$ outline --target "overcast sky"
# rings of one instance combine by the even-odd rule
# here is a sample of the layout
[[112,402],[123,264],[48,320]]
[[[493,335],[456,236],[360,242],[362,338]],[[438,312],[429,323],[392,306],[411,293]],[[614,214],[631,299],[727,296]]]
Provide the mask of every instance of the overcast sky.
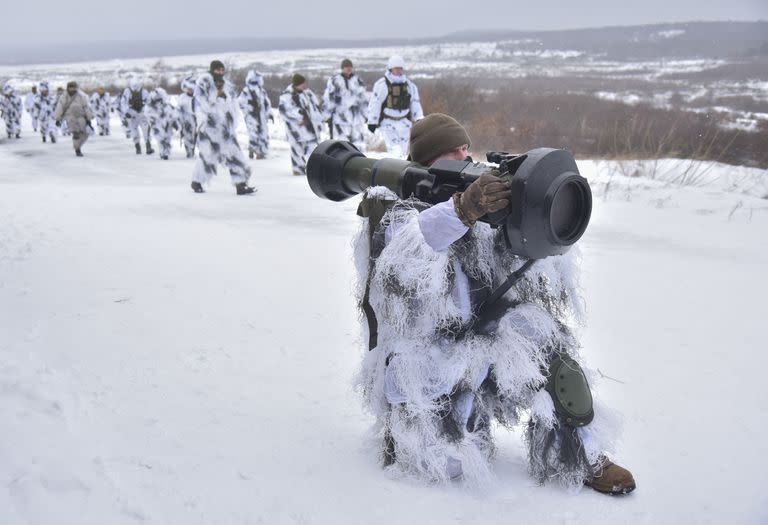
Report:
[[371,2],[344,0],[309,1],[301,0],[224,0],[203,2],[170,0],[39,0],[33,1],[7,0],[3,10],[2,42],[23,44],[117,40],[256,37],[400,38],[422,36],[437,36],[468,29],[540,30],[707,20],[768,20],[768,0],[644,0],[627,2],[623,0],[545,0],[520,2],[515,0],[449,0],[421,2],[410,0],[391,0]]

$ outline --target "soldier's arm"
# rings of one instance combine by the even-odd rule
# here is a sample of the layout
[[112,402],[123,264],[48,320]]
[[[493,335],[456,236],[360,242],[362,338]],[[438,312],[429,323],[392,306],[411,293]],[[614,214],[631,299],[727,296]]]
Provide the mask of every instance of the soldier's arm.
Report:
[[386,81],[380,80],[374,84],[372,95],[368,107],[368,124],[378,125],[382,106],[387,95]]
[[417,86],[412,82],[409,81],[411,90],[411,104],[410,108],[412,119],[415,121],[420,120],[424,118],[423,110],[421,105],[420,98]]

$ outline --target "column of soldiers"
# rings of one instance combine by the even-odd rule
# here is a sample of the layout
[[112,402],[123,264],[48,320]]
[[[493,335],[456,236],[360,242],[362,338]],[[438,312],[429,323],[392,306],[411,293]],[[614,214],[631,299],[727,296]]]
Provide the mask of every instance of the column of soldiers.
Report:
[[319,142],[323,123],[327,123],[331,138],[348,141],[362,150],[364,141],[363,131],[366,124],[371,133],[378,131],[384,140],[389,154],[401,158],[406,157],[412,123],[424,117],[417,86],[405,76],[405,62],[401,56],[394,56],[389,59],[385,73],[374,85],[372,95],[369,100],[365,84],[354,72],[353,63],[347,58],[341,62],[341,72],[329,78],[322,100],[322,110],[316,95],[306,85],[306,78],[298,73],[293,76],[291,85],[284,90],[280,97],[279,112],[286,124],[286,134],[290,146],[293,172],[296,176],[305,174],[307,157]]
[[[30,114],[33,131],[39,131],[43,142],[55,143],[59,135],[73,135],[73,145],[77,155],[82,156],[81,146],[96,127],[100,136],[111,135],[111,114],[116,112],[126,135],[133,142],[136,155],[155,153],[154,142],[161,159],[169,160],[174,133],[178,131],[188,159],[197,157],[191,185],[195,192],[202,193],[221,163],[229,171],[237,194],[249,194],[255,190],[247,184],[251,173],[236,135],[241,113],[248,132],[247,152],[250,159],[266,159],[270,153],[269,124],[274,123],[273,108],[260,71],[249,70],[244,87],[238,94],[226,78],[224,64],[218,60],[211,63],[208,71],[196,79],[190,76],[184,79],[175,106],[163,88],[147,89],[139,78],[133,78],[119,96],[114,97],[101,86],[88,98],[72,81],[66,92],[60,88],[54,94],[48,82],[44,81],[33,87],[22,102],[10,82],[3,85],[0,109],[9,139],[21,136],[21,116],[24,109]],[[354,71],[353,63],[348,59],[342,60],[340,72],[329,78],[321,99],[309,88],[306,77],[297,72],[280,95],[277,110],[284,124],[289,145],[292,171],[296,175],[305,175],[307,158],[325,136],[350,142],[360,149],[364,149],[366,125],[371,134],[379,133],[391,156],[405,157],[412,123],[423,118],[418,89],[405,75],[405,63],[402,57],[394,56],[389,59],[385,73],[374,85],[370,97],[363,81]]]

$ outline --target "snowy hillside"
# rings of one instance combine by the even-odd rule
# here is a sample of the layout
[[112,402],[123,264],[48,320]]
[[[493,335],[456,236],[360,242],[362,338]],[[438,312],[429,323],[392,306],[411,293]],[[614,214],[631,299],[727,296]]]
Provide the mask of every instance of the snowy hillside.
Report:
[[392,479],[380,467],[368,431],[371,421],[350,385],[360,357],[350,241],[358,226],[355,200],[337,204],[315,198],[304,179],[291,176],[286,143],[275,140],[272,159],[252,163],[257,195],[237,197],[222,173],[206,195],[189,190],[192,162],[183,158],[177,143],[170,161],[136,155],[115,121],[116,135],[87,142],[84,159],[74,157],[68,140],[45,145],[26,127],[21,140],[0,142],[0,524],[426,524],[437,523],[604,524],[767,523],[768,393],[765,388],[768,243],[767,173],[721,165],[698,166],[693,186],[678,185],[688,166],[665,161],[664,168],[582,160],[580,167],[593,184],[595,206],[592,223],[582,241],[583,279],[591,322],[581,335],[588,363],[609,377],[598,385],[601,398],[624,414],[624,440],[618,460],[633,470],[639,490],[624,498],[612,498],[585,490],[573,496],[554,486],[537,487],[527,476],[520,434],[496,431],[499,447],[493,485],[483,494]]

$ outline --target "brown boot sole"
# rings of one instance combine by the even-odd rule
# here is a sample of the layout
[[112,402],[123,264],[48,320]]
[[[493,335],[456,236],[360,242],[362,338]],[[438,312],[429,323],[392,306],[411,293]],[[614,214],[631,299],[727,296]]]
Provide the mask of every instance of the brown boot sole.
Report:
[[584,481],[585,486],[589,487],[596,491],[601,493],[606,494],[613,496],[619,496],[628,494],[632,492],[637,488],[635,483],[625,486],[621,487],[622,486],[617,487],[615,486],[610,489],[607,489],[593,485],[590,482]]

